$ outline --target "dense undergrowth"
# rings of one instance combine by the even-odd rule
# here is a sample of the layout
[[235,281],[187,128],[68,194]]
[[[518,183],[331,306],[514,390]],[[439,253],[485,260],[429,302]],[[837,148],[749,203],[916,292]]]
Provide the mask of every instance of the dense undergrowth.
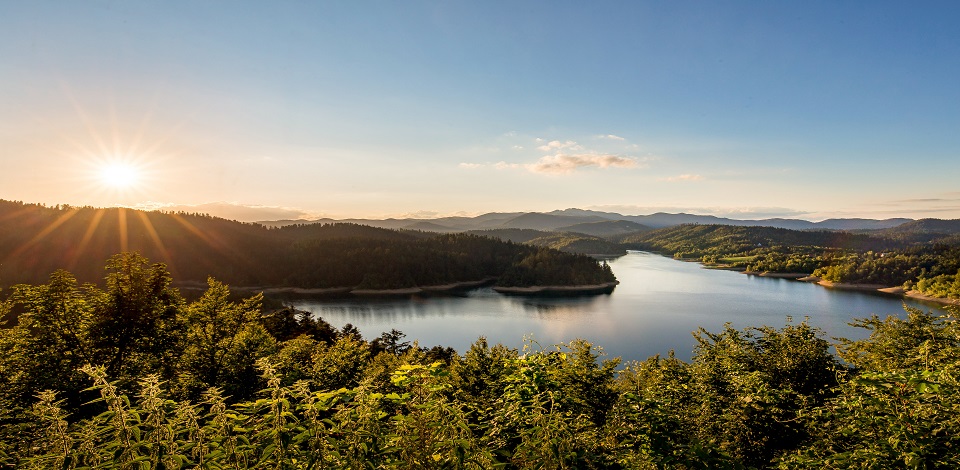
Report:
[[522,351],[489,344],[482,338],[461,355],[448,348],[410,345],[397,330],[368,341],[349,325],[340,330],[289,308],[263,316],[257,297],[236,300],[227,287],[212,280],[204,296],[190,303],[179,297],[163,267],[129,254],[112,260],[105,289],[79,285],[65,272],[54,273],[47,285],[14,287],[2,307],[18,321],[0,332],[0,463],[15,468],[802,468],[956,468],[960,463],[960,391],[956,380],[960,358],[960,329],[953,314],[944,317],[908,308],[906,318],[870,318],[857,321],[871,336],[860,341],[840,341],[835,355],[821,332],[803,322],[771,327],[696,332],[697,345],[689,363],[667,355],[622,364],[585,340],[545,348],[530,340]]

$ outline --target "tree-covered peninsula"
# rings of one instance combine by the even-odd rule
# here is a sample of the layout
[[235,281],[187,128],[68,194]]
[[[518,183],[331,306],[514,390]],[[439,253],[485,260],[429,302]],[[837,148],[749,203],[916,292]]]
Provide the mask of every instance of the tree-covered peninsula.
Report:
[[948,301],[960,299],[960,284],[957,280],[960,265],[960,222],[926,219],[910,222],[890,229],[858,232],[836,231],[802,231],[768,227],[744,227],[724,225],[683,225],[621,236],[616,240],[629,248],[655,251],[679,259],[700,261],[708,265],[726,267],[756,273],[807,275],[832,285],[845,285],[898,288],[906,292]]
[[163,262],[179,282],[202,286],[209,275],[236,286],[259,288],[300,288],[320,291],[333,288],[372,292],[495,280],[502,287],[535,285],[541,283],[566,286],[602,284],[616,282],[611,271],[590,258],[543,247],[530,246],[477,235],[392,230],[345,223],[290,225],[278,228],[242,223],[197,214],[150,212],[119,208],[105,209],[66,206],[48,207],[0,200],[0,285],[40,281],[56,269],[67,268],[82,282],[98,282],[102,277],[101,261],[118,252],[138,252],[148,258]]

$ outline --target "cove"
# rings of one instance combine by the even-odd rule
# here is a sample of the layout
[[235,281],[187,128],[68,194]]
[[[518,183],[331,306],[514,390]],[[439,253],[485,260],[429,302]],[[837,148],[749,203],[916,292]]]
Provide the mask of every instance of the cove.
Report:
[[462,354],[479,336],[485,336],[490,344],[500,343],[518,349],[527,335],[544,347],[581,338],[603,347],[608,356],[641,361],[655,354],[666,355],[672,348],[678,358],[689,361],[696,343],[691,333],[701,327],[712,332],[720,331],[728,321],[735,328],[762,326],[783,327],[790,317],[796,324],[808,317],[809,323],[824,330],[829,337],[863,338],[868,331],[848,326],[849,321],[874,314],[904,316],[904,304],[924,310],[942,311],[942,306],[876,293],[836,290],[794,280],[749,276],[733,271],[706,269],[696,263],[678,261],[652,253],[632,252],[608,262],[621,283],[611,295],[543,298],[500,295],[489,288],[474,289],[455,296],[420,297],[380,299],[299,299],[288,301],[296,308],[312,312],[338,328],[352,322],[368,340],[394,328],[407,334],[405,340],[416,341],[423,347],[439,345],[452,347]]

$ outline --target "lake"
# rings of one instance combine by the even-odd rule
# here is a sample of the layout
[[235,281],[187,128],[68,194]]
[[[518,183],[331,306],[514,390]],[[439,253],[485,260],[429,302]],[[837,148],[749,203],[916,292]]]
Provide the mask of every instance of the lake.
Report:
[[448,345],[462,353],[482,335],[492,344],[498,343],[520,348],[526,335],[545,347],[581,337],[603,347],[607,354],[629,360],[641,360],[673,349],[678,358],[690,360],[695,342],[691,333],[701,327],[713,332],[720,331],[727,321],[737,328],[766,325],[782,328],[789,316],[797,323],[808,317],[811,325],[821,328],[830,336],[862,338],[867,331],[847,325],[851,320],[875,314],[905,316],[903,304],[927,310],[940,310],[939,306],[882,294],[835,290],[805,282],[745,275],[734,271],[707,269],[696,263],[684,262],[645,252],[632,252],[608,262],[621,283],[611,295],[567,298],[547,298],[504,296],[486,288],[472,290],[461,295],[388,299],[295,300],[290,302],[297,308],[312,312],[338,328],[352,322],[368,340],[394,328],[406,333],[408,341],[418,340],[421,346]]

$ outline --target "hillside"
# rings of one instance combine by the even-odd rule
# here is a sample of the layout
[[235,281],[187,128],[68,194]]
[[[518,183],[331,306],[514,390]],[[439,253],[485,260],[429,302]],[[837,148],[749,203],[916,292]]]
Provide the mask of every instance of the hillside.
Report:
[[494,238],[515,243],[525,243],[534,239],[549,235],[551,232],[529,229],[511,228],[513,229],[499,229],[477,230],[469,231],[465,233]]
[[562,233],[550,233],[543,236],[531,239],[525,242],[530,245],[550,248],[566,252],[593,255],[621,255],[626,254],[626,250],[621,244],[612,242],[602,238],[577,233],[566,232]]
[[957,235],[960,234],[960,220],[956,219],[949,220],[929,218],[907,222],[892,228],[888,228],[879,232],[880,235],[900,239],[918,241],[928,241],[947,236]]
[[588,222],[557,228],[556,231],[563,232],[574,232],[604,238],[650,230],[650,227],[638,223],[625,220],[608,220],[610,221]]
[[561,227],[581,223],[603,221],[604,219],[593,216],[582,217],[572,216],[563,216],[539,213],[528,213],[513,218],[501,224],[500,228],[515,228],[554,231]]
[[847,232],[819,231],[801,231],[770,227],[746,227],[723,225],[683,225],[622,236],[615,240],[632,248],[662,252],[666,254],[697,258],[706,254],[748,252],[756,248],[800,246],[860,250],[880,250],[898,247],[903,244],[889,239],[862,234],[855,234]]
[[[368,289],[391,289],[479,280],[500,276],[511,267],[534,255],[551,259],[556,264],[575,263],[574,255],[467,234],[436,235],[418,231],[400,231],[350,224],[293,224],[278,228],[268,228],[259,224],[248,224],[196,214],[149,212],[117,208],[110,209],[54,207],[0,200],[0,285],[43,282],[56,269],[68,269],[82,282],[102,282],[104,260],[119,252],[137,252],[154,261],[164,263],[175,278],[184,283],[204,283],[209,276],[233,285],[316,288],[357,287]],[[591,267],[580,263],[586,270],[576,276],[609,283],[609,275],[596,263]],[[539,273],[556,281],[556,274]]]
[[453,228],[442,225],[429,221],[420,221],[405,226],[402,228],[409,230],[416,230],[432,232],[440,232],[444,233],[449,232],[455,232],[459,231]]

